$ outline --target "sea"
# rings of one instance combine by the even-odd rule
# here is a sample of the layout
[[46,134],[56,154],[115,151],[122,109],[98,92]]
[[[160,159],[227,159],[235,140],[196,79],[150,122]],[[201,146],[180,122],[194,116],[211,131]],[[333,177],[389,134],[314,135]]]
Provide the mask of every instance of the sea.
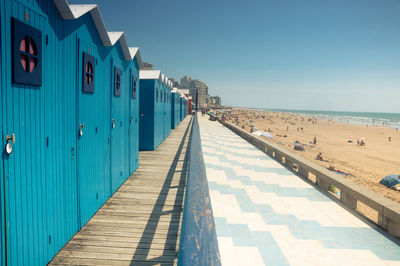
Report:
[[257,109],[262,110],[276,112],[290,113],[313,117],[321,119],[332,120],[341,122],[345,123],[366,125],[377,126],[381,126],[395,128],[400,129],[400,113],[361,112],[330,111],[308,110],[300,110],[278,109]]

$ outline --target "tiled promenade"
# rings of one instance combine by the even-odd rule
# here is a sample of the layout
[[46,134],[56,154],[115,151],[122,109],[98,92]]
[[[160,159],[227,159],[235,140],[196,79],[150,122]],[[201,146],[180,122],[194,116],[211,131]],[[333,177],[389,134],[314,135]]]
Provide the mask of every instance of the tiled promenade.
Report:
[[199,118],[201,139],[205,163],[221,258],[223,265],[336,265],[400,265],[400,246],[398,241],[392,240],[333,201],[306,182],[217,122],[212,122],[201,116]]

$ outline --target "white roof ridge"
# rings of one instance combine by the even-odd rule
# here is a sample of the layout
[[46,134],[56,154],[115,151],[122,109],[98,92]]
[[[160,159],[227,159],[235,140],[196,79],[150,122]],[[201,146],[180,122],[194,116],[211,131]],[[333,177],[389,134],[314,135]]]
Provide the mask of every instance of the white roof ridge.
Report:
[[139,79],[159,79],[161,82],[161,71],[159,70],[140,70],[139,73]]
[[112,46],[114,46],[117,41],[121,38],[124,33],[122,32],[107,32],[109,38]]
[[95,4],[76,4],[74,5],[69,5],[69,7],[73,16],[73,19],[76,19],[91,11],[93,9],[97,7],[97,5]]
[[[134,56],[132,55],[131,51],[128,47],[124,32],[107,32],[104,22],[99,9],[98,5],[94,4],[75,4],[71,5],[65,0],[53,0],[62,18],[66,20],[72,20],[77,19],[82,16],[89,12],[90,12],[92,18],[101,40],[104,46],[114,46],[117,41],[120,41],[121,48],[123,52],[124,56],[126,60],[133,60]],[[141,68],[143,64],[140,53],[137,59],[139,63],[139,68]],[[136,56],[137,50],[135,54]]]
[[137,58],[137,60],[139,65],[139,69],[142,69],[143,65],[143,62],[141,57],[140,48],[138,47],[128,47],[132,61],[136,56]]

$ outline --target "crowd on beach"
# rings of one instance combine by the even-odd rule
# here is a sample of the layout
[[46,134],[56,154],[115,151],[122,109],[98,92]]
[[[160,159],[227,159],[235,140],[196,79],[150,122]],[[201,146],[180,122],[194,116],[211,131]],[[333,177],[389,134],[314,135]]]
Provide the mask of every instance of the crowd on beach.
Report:
[[[395,158],[397,141],[394,145],[394,139],[392,135],[386,135],[398,132],[394,129],[381,127],[367,127],[360,125],[352,125],[332,120],[296,114],[235,108],[217,111],[217,115],[224,121],[231,123],[251,133],[256,134],[268,141],[281,145],[285,148],[294,152],[356,182],[400,202],[400,193],[389,191],[378,183],[385,175],[394,174],[400,174],[400,159]],[[389,166],[387,159],[394,162]],[[345,131],[350,135],[343,135]],[[383,146],[384,142],[387,145],[392,146]]]

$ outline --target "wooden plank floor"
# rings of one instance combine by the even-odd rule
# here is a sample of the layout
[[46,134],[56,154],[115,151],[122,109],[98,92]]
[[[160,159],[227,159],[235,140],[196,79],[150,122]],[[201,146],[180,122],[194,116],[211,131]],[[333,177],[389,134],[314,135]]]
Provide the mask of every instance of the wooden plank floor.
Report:
[[189,115],[168,137],[155,151],[147,151],[139,153],[140,167],[120,188],[79,232],[69,242],[52,261],[49,265],[177,265],[181,221],[188,163],[188,154],[187,149],[190,135],[191,119]]

